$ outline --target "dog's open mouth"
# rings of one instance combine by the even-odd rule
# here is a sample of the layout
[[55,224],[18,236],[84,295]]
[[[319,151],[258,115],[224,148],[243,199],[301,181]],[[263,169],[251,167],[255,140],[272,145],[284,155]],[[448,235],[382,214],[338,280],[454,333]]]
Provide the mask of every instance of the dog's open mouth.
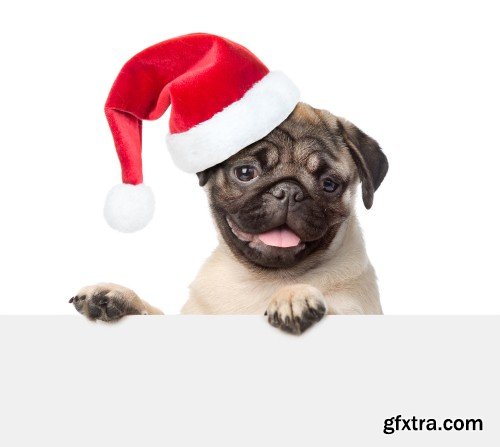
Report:
[[248,242],[250,247],[255,248],[266,246],[286,249],[287,248],[304,248],[305,244],[301,240],[299,236],[290,229],[287,225],[283,225],[262,233],[253,234],[244,232],[233,222],[227,217],[227,221],[234,235],[243,242]]

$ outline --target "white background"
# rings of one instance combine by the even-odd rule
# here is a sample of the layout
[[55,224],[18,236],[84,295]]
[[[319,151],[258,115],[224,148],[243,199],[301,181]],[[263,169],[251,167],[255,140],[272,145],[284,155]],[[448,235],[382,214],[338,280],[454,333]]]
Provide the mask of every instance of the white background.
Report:
[[500,33],[494,2],[390,2],[328,1],[287,2],[183,1],[130,1],[100,2],[4,2],[0,12],[0,41],[2,60],[0,78],[1,173],[0,178],[0,314],[74,314],[66,300],[85,284],[111,280],[133,288],[142,296],[168,313],[177,313],[187,297],[187,286],[216,243],[203,192],[194,177],[175,169],[165,148],[167,117],[144,125],[144,178],[156,193],[157,213],[149,228],[129,236],[109,230],[102,216],[103,200],[109,188],[120,180],[119,166],[102,108],[111,85],[123,63],[142,48],[174,36],[199,31],[221,34],[248,47],[272,69],[282,69],[301,88],[303,100],[349,119],[379,141],[391,161],[388,177],[377,193],[372,211],[358,207],[370,257],[379,275],[384,311],[389,314],[492,314],[500,312],[498,284],[498,177],[500,146],[498,134],[500,74],[498,52]]

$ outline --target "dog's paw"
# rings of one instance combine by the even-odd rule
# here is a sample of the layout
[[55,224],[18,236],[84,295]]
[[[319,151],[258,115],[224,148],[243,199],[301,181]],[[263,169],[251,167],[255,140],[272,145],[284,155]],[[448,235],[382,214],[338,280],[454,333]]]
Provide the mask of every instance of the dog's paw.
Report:
[[76,296],[72,297],[68,302],[73,304],[76,310],[91,320],[115,321],[126,315],[139,315],[147,313],[142,305],[140,298],[131,290],[121,286],[113,284],[96,284],[98,285],[88,286],[81,289]]
[[298,284],[281,288],[272,296],[271,301],[265,314],[268,318],[269,323],[273,326],[293,334],[301,334],[315,323],[322,319],[326,312],[326,304],[322,293],[317,289],[311,286],[302,284]]

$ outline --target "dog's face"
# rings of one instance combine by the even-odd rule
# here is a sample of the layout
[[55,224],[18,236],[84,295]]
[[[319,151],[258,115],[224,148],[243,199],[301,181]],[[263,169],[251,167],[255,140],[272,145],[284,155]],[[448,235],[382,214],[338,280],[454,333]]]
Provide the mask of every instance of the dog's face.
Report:
[[206,186],[213,215],[220,234],[238,259],[262,268],[289,268],[325,249],[332,243],[343,221],[347,219],[353,208],[357,183],[361,180],[363,185],[363,198],[366,208],[371,207],[374,192],[383,180],[388,168],[387,159],[376,142],[347,121],[335,117],[327,112],[314,109],[306,104],[300,103],[285,121],[264,138],[242,150],[226,161],[198,174],[201,186]]

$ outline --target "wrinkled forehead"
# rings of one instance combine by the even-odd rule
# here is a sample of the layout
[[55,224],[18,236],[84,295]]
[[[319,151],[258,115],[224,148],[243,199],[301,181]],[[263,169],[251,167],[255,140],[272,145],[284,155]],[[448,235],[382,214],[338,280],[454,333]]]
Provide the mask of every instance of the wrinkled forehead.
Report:
[[246,163],[250,164],[257,163],[265,171],[285,171],[289,173],[294,170],[306,171],[313,175],[318,176],[332,172],[347,182],[353,169],[353,162],[341,136],[331,132],[320,122],[314,124],[289,119],[275,129],[263,139],[242,150],[227,162],[232,166]]

